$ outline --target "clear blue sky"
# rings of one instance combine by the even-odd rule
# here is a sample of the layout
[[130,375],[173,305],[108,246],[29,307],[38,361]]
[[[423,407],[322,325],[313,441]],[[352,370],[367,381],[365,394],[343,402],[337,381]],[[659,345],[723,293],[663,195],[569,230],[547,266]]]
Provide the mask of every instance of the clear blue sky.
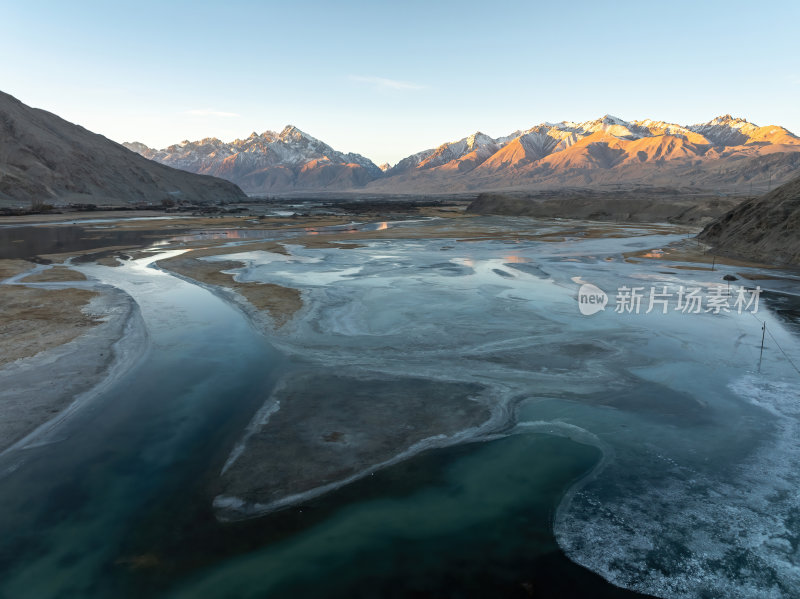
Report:
[[74,1],[4,1],[0,13],[0,89],[31,105],[46,109],[117,141],[140,141],[155,147],[213,135],[227,141],[291,123],[343,151],[357,151],[378,162],[395,162],[408,154],[466,136],[478,129],[495,137],[545,121],[586,120],[608,113],[627,119],[656,118],[690,125],[728,112],[761,125],[780,124],[800,135],[800,1],[673,1],[669,2],[527,1],[313,1]]

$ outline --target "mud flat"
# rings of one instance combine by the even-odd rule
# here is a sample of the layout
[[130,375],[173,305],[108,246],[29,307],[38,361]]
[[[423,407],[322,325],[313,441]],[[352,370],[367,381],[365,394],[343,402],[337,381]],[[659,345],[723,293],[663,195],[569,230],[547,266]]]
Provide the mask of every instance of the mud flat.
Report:
[[288,377],[252,421],[244,437],[225,465],[214,504],[219,519],[232,520],[254,516],[319,495],[429,447],[450,445],[462,437],[473,436],[478,428],[490,420],[491,412],[481,394],[485,389],[478,384],[370,374],[362,376],[342,375],[331,370]]
[[35,356],[39,353],[68,342],[85,333],[100,321],[89,307],[91,301],[99,296],[96,292],[86,289],[53,289],[33,288],[9,285],[3,287],[0,317],[0,331],[8,343],[4,345],[0,360],[0,365],[4,365],[19,359]]

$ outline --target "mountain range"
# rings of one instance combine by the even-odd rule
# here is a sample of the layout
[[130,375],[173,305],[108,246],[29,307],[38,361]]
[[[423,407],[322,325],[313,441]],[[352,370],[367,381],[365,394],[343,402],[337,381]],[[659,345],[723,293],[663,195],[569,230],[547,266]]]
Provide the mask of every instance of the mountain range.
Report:
[[362,155],[341,152],[290,125],[280,133],[269,131],[226,143],[212,137],[194,142],[185,141],[158,151],[136,142],[123,145],[155,161],[192,172],[226,178],[252,194],[338,190],[396,193],[434,192],[462,192],[498,189],[560,189],[574,187],[656,186],[747,193],[751,185],[759,189],[792,178],[800,166],[800,139],[782,126],[760,126],[727,114],[699,124],[686,126],[655,120],[628,121],[608,115],[593,121],[545,123],[495,139],[481,132],[410,155],[392,166],[378,166]]
[[164,200],[188,200],[199,203],[236,201],[247,197],[235,184],[226,180],[198,175],[150,161],[114,142],[46,111],[29,107],[10,95],[0,92],[0,204],[16,205],[21,203],[37,205],[52,202],[75,203],[148,203],[159,204]]
[[338,152],[328,145],[292,126],[287,126],[279,133],[267,131],[261,134],[253,133],[247,138],[225,143],[215,138],[207,138],[193,142],[185,141],[161,150],[155,150],[137,142],[123,144],[129,149],[157,162],[195,173],[217,176],[236,183],[250,192],[267,192],[275,190],[308,189],[346,189],[363,186],[383,175],[383,171],[370,160],[358,154]]

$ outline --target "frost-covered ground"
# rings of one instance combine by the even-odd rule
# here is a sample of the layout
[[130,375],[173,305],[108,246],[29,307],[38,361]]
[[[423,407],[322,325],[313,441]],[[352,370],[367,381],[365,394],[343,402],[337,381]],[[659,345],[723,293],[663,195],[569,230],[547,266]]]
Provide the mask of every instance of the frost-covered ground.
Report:
[[[738,312],[735,298],[754,299],[739,273],[755,272],[743,267],[720,266],[714,271],[668,260],[625,261],[623,253],[663,247],[682,238],[678,233],[628,228],[625,238],[598,238],[583,231],[554,242],[534,237],[565,226],[517,219],[483,219],[488,232],[516,230],[529,236],[467,240],[429,238],[366,240],[363,247],[348,249],[310,249],[288,242],[289,256],[260,252],[228,254],[220,258],[245,261],[246,267],[236,270],[238,280],[268,282],[301,289],[306,307],[271,341],[327,376],[393,380],[410,377],[443,383],[469,383],[484,390],[478,399],[491,409],[494,418],[473,433],[549,431],[603,448],[604,462],[564,500],[556,520],[556,535],[568,556],[620,585],[665,597],[792,597],[800,595],[800,480],[800,375],[789,360],[800,363],[800,344],[787,319],[771,309],[776,298],[761,297],[756,315],[754,303]],[[578,291],[582,283],[591,283],[610,295],[606,309],[588,317],[578,311]],[[620,288],[642,288],[641,310],[614,311]],[[681,286],[685,293],[697,288],[703,303],[699,314],[679,310]],[[737,273],[724,311],[713,309],[726,273]],[[273,396],[248,434],[257,432],[281,406]],[[766,348],[760,368],[761,321],[767,322]],[[799,292],[799,281],[782,281],[783,290]],[[652,287],[658,300],[646,315]],[[236,451],[249,452],[246,438]],[[401,414],[410,427],[414,414]],[[460,441],[456,434],[441,443]],[[409,450],[398,441],[397,453]],[[435,405],[436,395],[424,399]]]

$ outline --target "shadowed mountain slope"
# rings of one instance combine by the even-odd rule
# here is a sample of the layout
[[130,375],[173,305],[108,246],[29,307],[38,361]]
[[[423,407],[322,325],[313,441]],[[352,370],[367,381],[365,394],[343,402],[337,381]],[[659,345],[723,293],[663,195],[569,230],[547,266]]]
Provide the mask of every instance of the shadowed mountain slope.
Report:
[[188,200],[199,203],[236,201],[247,197],[236,185],[225,180],[193,174],[150,161],[110,140],[43,110],[31,108],[7,94],[0,92],[0,203],[16,204],[61,202],[125,204],[134,203],[159,203],[163,200]]

